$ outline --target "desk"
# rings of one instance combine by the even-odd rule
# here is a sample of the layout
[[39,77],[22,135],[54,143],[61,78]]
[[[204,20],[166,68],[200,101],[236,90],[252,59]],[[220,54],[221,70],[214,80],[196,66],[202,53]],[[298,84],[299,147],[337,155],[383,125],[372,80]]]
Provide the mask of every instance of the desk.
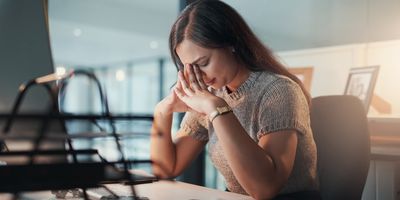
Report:
[[363,199],[368,200],[393,200],[398,199],[399,184],[399,178],[400,144],[400,136],[392,135],[371,135],[371,160],[368,175],[364,189]]
[[[372,135],[370,136],[371,146],[395,146],[400,147],[400,136],[396,136],[391,135],[385,136]],[[400,135],[400,133],[398,134]]]
[[370,136],[371,146],[371,160],[376,160],[395,161],[400,161],[400,136]]
[[145,196],[152,200],[156,200],[174,199],[178,200],[181,199],[193,199],[216,200],[224,200],[222,199],[231,200],[249,200],[253,198],[235,193],[222,191],[208,188],[186,183],[180,182],[164,181],[154,182],[154,183],[138,185],[135,187],[137,192],[139,196]]
[[[135,190],[138,196],[142,197],[146,197],[152,200],[169,200],[167,199],[176,200],[252,200],[253,198],[244,195],[212,189],[191,184],[181,182],[173,181],[158,181],[158,182],[136,185]],[[49,199],[56,200],[55,196],[50,193],[51,192],[38,192],[24,193],[21,199],[34,199]],[[130,190],[128,186],[124,186],[119,184],[109,184],[107,186],[118,194],[122,195],[126,194],[130,194]],[[12,195],[0,194],[0,199],[11,199]],[[65,198],[71,200],[75,198],[69,197],[71,198]]]
[[369,124],[371,149],[371,160],[392,161],[400,161],[400,116],[377,116],[368,118]]

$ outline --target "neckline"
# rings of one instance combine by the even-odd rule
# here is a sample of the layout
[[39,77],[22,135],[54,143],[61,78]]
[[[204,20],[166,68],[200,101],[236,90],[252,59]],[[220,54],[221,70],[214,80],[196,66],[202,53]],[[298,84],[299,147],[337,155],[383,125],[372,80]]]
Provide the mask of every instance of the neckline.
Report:
[[232,100],[237,100],[243,96],[243,94],[254,85],[256,80],[262,72],[260,71],[250,71],[249,76],[246,80],[246,81],[241,84],[237,90],[230,93],[229,94],[227,86],[224,86],[223,89],[224,94],[230,98]]

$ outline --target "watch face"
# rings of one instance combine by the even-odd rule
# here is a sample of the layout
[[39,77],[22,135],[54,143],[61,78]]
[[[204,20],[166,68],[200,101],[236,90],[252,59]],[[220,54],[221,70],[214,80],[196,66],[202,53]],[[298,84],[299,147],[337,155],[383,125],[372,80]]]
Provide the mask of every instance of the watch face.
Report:
[[228,106],[223,106],[225,107],[217,107],[218,112],[221,113],[227,112],[231,110],[232,109]]
[[211,123],[212,123],[215,118],[219,115],[222,115],[229,112],[232,112],[232,108],[228,106],[223,106],[221,107],[216,107],[216,110],[212,112],[209,116],[209,119]]

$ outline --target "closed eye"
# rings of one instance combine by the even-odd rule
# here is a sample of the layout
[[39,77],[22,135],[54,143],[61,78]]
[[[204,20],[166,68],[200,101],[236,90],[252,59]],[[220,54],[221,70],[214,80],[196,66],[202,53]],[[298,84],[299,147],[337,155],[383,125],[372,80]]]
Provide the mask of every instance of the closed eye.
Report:
[[208,59],[207,61],[202,63],[198,64],[199,67],[205,67],[209,64]]
[[194,62],[193,60],[192,65],[195,65],[199,67],[204,67],[208,65],[210,60],[210,57],[208,56],[203,56],[199,58],[197,58]]

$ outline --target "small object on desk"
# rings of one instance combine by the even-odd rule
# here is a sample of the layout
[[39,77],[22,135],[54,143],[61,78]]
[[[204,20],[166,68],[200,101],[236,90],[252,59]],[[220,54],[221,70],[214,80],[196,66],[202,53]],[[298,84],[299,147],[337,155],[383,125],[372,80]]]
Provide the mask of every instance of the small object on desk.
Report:
[[134,196],[125,194],[117,195],[111,193],[106,189],[102,187],[98,188],[96,188],[88,189],[87,192],[89,199],[96,200],[129,200],[133,199],[138,200],[149,200],[149,198],[145,197],[137,197],[133,198]]
[[73,198],[80,198],[84,197],[83,192],[81,189],[77,188],[73,189],[67,190],[52,190],[51,193],[56,196],[57,199],[66,199],[67,195],[70,192],[71,193]]

